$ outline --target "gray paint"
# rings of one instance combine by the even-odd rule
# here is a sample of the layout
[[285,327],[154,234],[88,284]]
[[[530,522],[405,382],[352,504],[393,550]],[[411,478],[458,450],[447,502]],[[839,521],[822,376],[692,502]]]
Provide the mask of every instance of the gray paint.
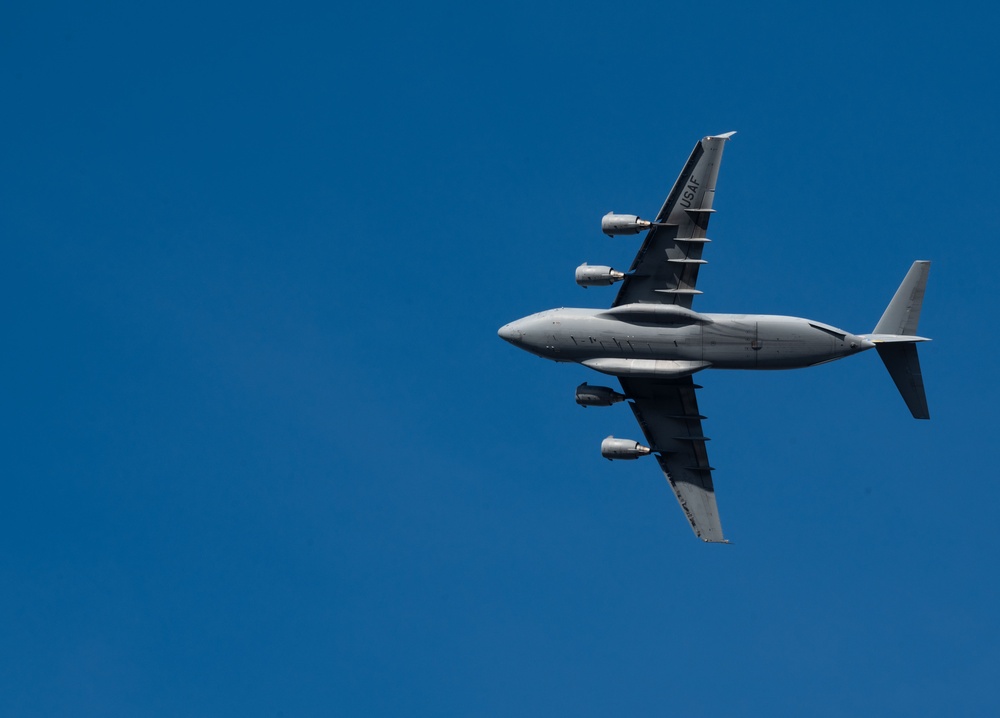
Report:
[[[707,542],[724,542],[704,434],[692,375],[710,368],[768,370],[803,368],[851,356],[875,346],[915,418],[929,417],[915,344],[926,339],[915,336],[930,262],[915,262],[871,335],[856,335],[821,322],[790,316],[746,314],[704,314],[691,310],[699,268],[707,263],[702,257],[723,148],[733,133],[705,138],[696,145],[645,238],[610,310],[562,308],[539,312],[500,327],[499,336],[519,348],[556,362],[576,362],[602,373],[618,376],[624,393],[584,383],[577,388],[576,401],[583,406],[609,406],[626,398],[649,444],[648,448],[633,440],[609,437],[602,442],[602,455],[610,459],[634,459],[654,454],[696,536]],[[620,278],[610,267],[584,265],[577,269],[577,282],[585,286],[612,283]],[[601,227],[608,234],[641,232],[637,216],[608,214]]]
[[689,323],[661,325],[652,316],[626,321],[605,310],[560,308],[537,313],[506,325],[498,331],[500,337],[533,354],[556,361],[575,362],[597,367],[600,360],[649,360],[691,364],[695,371],[710,367],[722,369],[786,369],[806,367],[838,359],[876,346],[864,338],[807,319],[769,315],[704,314]]
[[929,271],[930,261],[916,261],[911,267],[874,330],[874,334],[912,335],[916,333]]

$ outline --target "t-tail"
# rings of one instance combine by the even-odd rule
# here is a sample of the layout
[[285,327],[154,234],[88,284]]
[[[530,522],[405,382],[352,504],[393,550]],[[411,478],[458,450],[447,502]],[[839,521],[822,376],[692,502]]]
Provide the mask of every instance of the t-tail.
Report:
[[916,343],[930,340],[916,335],[930,265],[930,261],[916,261],[912,265],[872,333],[863,337],[873,343],[901,395],[914,418],[929,419],[929,413],[917,351]]

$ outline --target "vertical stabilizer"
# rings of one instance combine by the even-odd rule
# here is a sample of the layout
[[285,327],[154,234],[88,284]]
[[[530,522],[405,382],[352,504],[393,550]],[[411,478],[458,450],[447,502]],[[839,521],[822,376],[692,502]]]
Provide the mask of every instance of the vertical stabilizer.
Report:
[[873,334],[908,335],[916,335],[930,265],[930,261],[916,261],[912,265],[874,330]]

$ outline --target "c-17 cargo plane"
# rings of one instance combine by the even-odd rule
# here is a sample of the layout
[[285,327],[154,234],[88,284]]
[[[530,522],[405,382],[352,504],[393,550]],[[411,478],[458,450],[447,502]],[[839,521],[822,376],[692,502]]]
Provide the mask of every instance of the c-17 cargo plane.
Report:
[[699,313],[691,309],[700,268],[707,263],[701,256],[710,239],[706,236],[724,144],[735,132],[702,138],[696,145],[659,212],[651,222],[632,215],[609,213],[602,218],[602,231],[610,236],[648,232],[628,272],[584,264],[576,269],[576,282],[585,287],[623,283],[610,309],[558,308],[537,313],[500,327],[498,336],[520,348],[556,362],[576,362],[602,373],[618,377],[623,392],[585,382],[576,389],[576,402],[583,406],[608,406],[627,400],[645,436],[646,443],[610,436],[602,441],[601,454],[609,460],[655,455],[695,534],[705,542],[725,542],[718,511],[702,422],[692,375],[709,368],[771,370],[813,366],[876,348],[912,415],[920,420],[930,418],[915,344],[929,340],[916,334],[930,263],[922,260],[913,263],[872,333],[856,335],[821,322],[787,316]]

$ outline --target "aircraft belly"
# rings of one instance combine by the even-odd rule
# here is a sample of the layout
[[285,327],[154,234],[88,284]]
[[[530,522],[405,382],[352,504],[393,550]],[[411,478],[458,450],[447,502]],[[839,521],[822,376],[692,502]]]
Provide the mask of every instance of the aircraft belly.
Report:
[[703,326],[687,326],[666,329],[658,328],[647,329],[645,333],[649,335],[648,344],[653,354],[659,358],[689,361],[701,361],[703,357]]
[[755,329],[754,322],[741,319],[724,320],[705,327],[703,342],[703,358],[715,368],[752,369],[757,368],[757,354],[752,347]]
[[575,327],[564,334],[559,343],[563,354],[576,360],[600,358],[650,359],[689,361],[702,361],[702,326],[666,327],[604,320]]
[[807,320],[798,319],[790,320],[784,318],[780,320],[769,320],[760,322],[759,328],[760,346],[758,364],[759,368],[776,369],[795,368],[809,366],[836,358],[834,337],[812,327]]
[[715,323],[705,327],[704,360],[716,368],[741,369],[784,369],[804,367],[834,358],[834,342],[832,337],[810,327],[806,321],[797,318],[747,315],[729,315],[725,317],[717,317]]
[[834,358],[833,351],[834,347],[833,338],[824,336],[804,338],[803,337],[782,337],[760,338],[757,368],[762,369],[779,369],[796,368],[810,366],[822,361],[826,361]]
[[810,366],[836,357],[833,337],[816,329],[803,319],[762,315],[712,315],[713,322],[703,325],[666,326],[586,317],[583,321],[553,325],[545,353],[551,360],[580,362],[591,359],[644,359],[690,362],[703,362],[715,368],[738,369],[784,369]]

